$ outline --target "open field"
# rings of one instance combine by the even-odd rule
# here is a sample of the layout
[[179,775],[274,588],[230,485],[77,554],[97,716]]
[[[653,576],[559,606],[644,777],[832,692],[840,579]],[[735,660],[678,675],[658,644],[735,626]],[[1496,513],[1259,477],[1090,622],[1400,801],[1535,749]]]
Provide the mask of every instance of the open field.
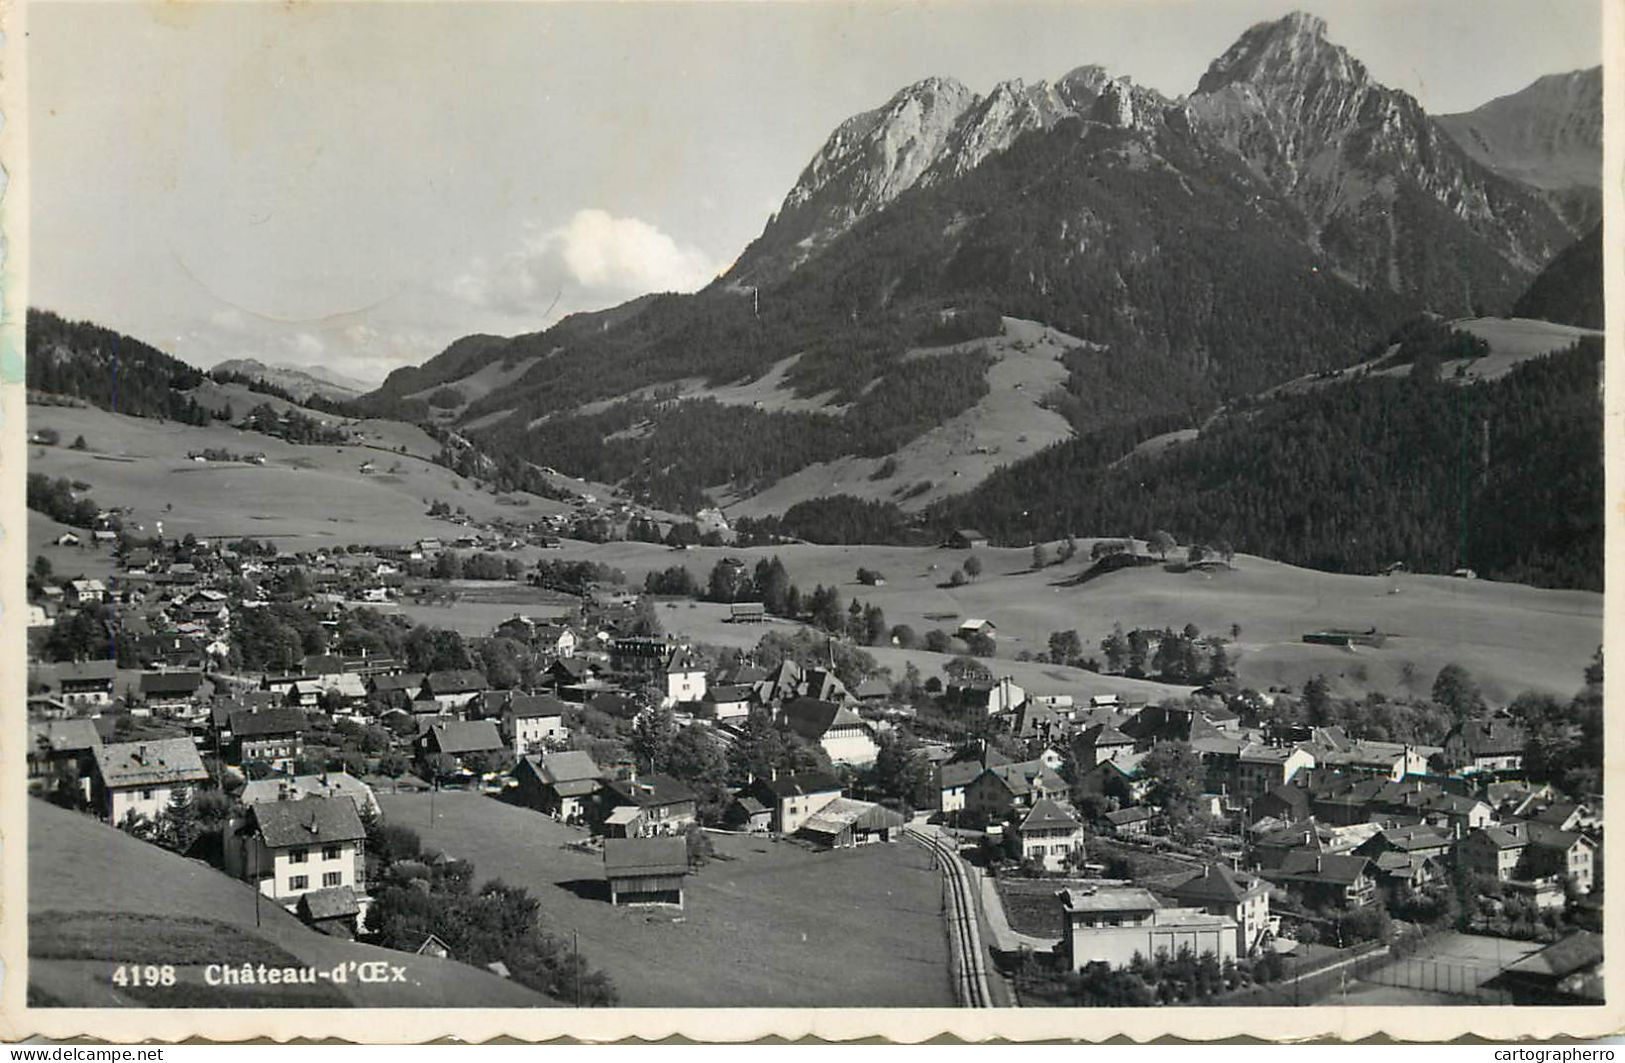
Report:
[[[1041,688],[1165,694],[1170,688],[1075,670],[1008,660],[1022,651],[1043,652],[1050,632],[1075,628],[1091,654],[1116,623],[1131,627],[1196,625],[1204,632],[1230,637],[1233,624],[1241,629],[1233,646],[1242,682],[1260,688],[1295,687],[1322,673],[1341,691],[1386,690],[1426,694],[1441,666],[1456,661],[1471,671],[1492,701],[1505,701],[1530,688],[1568,697],[1581,686],[1583,669],[1602,640],[1602,595],[1428,575],[1367,576],[1326,573],[1239,554],[1232,571],[1175,573],[1158,566],[1124,570],[1075,586],[1067,585],[1087,564],[1080,561],[1032,572],[1030,549],[975,550],[984,570],[980,578],[957,589],[941,586],[968,552],[920,547],[786,545],[747,549],[703,548],[675,551],[656,545],[623,542],[597,545],[569,541],[549,556],[600,561],[620,569],[638,586],[647,572],[675,565],[687,567],[702,583],[717,560],[733,555],[747,562],[778,555],[803,593],[820,583],[838,586],[844,602],[856,598],[882,607],[889,624],[908,624],[921,633],[939,627],[951,632],[964,617],[990,618],[998,627],[998,671]],[[665,629],[723,645],[754,645],[768,625],[726,625],[726,606],[678,604],[658,611]],[[1352,650],[1301,643],[1302,633],[1327,627],[1377,628],[1390,636],[1385,647]],[[947,661],[938,655],[879,649],[875,657],[899,672],[910,658],[929,676]],[[884,587],[859,586],[854,575],[859,565],[882,571]],[[1080,540],[1080,556],[1087,556],[1090,540]]]
[[[345,984],[339,990],[348,1005],[374,1007],[535,1007],[555,1004],[548,998],[482,970],[453,962],[347,942],[315,932],[267,900],[256,906],[254,889],[199,861],[182,858],[91,819],[32,798],[28,801],[29,915],[62,920],[47,913],[88,913],[104,919],[86,932],[112,954],[151,957],[155,946],[149,925],[128,916],[149,915],[180,921],[202,916],[240,929],[238,934],[221,936],[219,963],[275,947],[298,958],[299,962],[328,970],[345,961],[383,961],[407,968],[407,982],[388,985]],[[67,1006],[113,1006],[137,1003],[129,992],[110,984],[111,964],[97,959],[31,959],[28,984]],[[163,946],[177,949],[177,960],[196,959],[195,941],[170,940]],[[201,968],[191,963],[177,972],[183,982],[200,983]],[[47,952],[64,952],[59,934],[48,939]],[[121,932],[130,935],[128,947],[118,945]]]
[[[53,577],[58,579],[85,578],[99,578],[105,582],[115,570],[113,551],[109,546],[92,546],[90,531],[61,524],[32,509],[27,514],[27,561],[31,572],[35,557],[44,556],[51,564]],[[54,540],[69,531],[83,539],[83,546],[57,546]]]
[[578,932],[584,960],[612,975],[625,1006],[951,1006],[941,880],[923,849],[903,842],[835,852],[815,852],[792,843],[745,836],[713,835],[720,858],[687,879],[684,910],[618,907],[608,904],[600,857],[562,847],[585,834],[529,810],[471,793],[441,793],[434,796],[435,822],[429,822],[430,794],[381,794],[385,817],[419,832],[426,846],[474,862],[476,883],[495,878],[530,889],[553,929]]
[[[754,516],[781,512],[802,499],[839,494],[897,503],[906,510],[920,510],[933,501],[971,490],[998,469],[1072,436],[1067,419],[1042,405],[1047,395],[1065,382],[1068,373],[1060,358],[1067,351],[1087,343],[1031,321],[1006,317],[1002,335],[943,347],[909,351],[908,358],[922,358],[947,352],[983,348],[996,360],[987,372],[988,393],[971,408],[939,424],[894,452],[896,472],[882,479],[870,479],[887,459],[851,457],[807,467],[746,499],[724,499],[729,516]],[[781,365],[747,389],[730,389],[764,408],[797,408],[788,392],[760,388],[783,374]],[[914,495],[910,490],[927,481],[931,487]]]
[[[274,539],[283,549],[368,543],[404,543],[421,537],[451,535],[456,526],[427,516],[427,499],[464,507],[475,519],[532,519],[566,509],[559,503],[526,494],[499,497],[476,489],[471,482],[412,453],[429,440],[419,429],[390,422],[360,422],[384,446],[409,445],[410,454],[384,453],[369,446],[302,446],[220,424],[201,427],[124,416],[91,408],[31,407],[30,427],[54,426],[66,441],[83,434],[90,450],[35,446],[29,449],[29,471],[90,483],[89,496],[102,506],[132,507],[131,523],[149,531],[161,521],[166,536],[248,536]],[[191,461],[187,453],[215,447],[239,454],[264,453],[268,463]],[[365,475],[358,470],[365,461],[375,463],[378,472]]]

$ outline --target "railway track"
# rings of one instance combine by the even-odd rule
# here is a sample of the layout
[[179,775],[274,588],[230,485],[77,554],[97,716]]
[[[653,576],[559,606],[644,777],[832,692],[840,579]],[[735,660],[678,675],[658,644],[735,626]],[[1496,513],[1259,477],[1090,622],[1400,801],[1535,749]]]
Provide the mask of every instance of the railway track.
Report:
[[909,828],[908,835],[932,853],[944,876],[945,898],[955,993],[962,1006],[980,1008],[993,1006],[977,915],[977,901],[972,891],[968,876],[952,844],[936,834]]

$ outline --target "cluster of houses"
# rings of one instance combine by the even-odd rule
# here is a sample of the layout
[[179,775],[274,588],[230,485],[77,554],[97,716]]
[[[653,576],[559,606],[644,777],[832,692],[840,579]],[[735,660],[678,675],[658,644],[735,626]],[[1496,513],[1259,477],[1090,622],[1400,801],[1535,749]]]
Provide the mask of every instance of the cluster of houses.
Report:
[[[1216,700],[1149,706],[1128,705],[1108,694],[1078,706],[1063,698],[1034,698],[1010,681],[983,676],[951,685],[948,702],[1027,739],[1028,760],[1014,761],[989,747],[957,759],[933,749],[939,808],[947,820],[986,828],[1012,858],[1045,873],[1071,872],[1078,884],[1057,892],[1067,929],[1064,951],[1076,968],[1189,947],[1224,959],[1247,956],[1279,934],[1281,913],[1271,911],[1271,897],[1293,899],[1293,910],[1330,911],[1412,902],[1456,875],[1488,879],[1544,908],[1562,908],[1597,888],[1603,838],[1600,803],[1523,780],[1524,736],[1512,720],[1499,716],[1463,721],[1436,747],[1355,739],[1336,726],[1275,735],[1244,727],[1239,715]],[[1207,840],[1207,867],[1180,883],[1107,881],[1086,852],[1091,834],[1114,835],[1128,844],[1150,844],[1167,822],[1152,800],[1157,781],[1142,770],[1152,750],[1164,742],[1186,743],[1200,770],[1201,790],[1196,807],[1225,831]],[[1076,783],[1062,779],[1063,750],[1070,755]],[[1073,803],[1091,798],[1087,817]]]

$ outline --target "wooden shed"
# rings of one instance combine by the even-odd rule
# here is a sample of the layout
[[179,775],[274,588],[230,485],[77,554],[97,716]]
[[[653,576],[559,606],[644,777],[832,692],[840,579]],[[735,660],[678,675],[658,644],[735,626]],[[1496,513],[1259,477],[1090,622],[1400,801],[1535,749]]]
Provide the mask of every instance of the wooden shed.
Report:
[[673,904],[679,907],[683,906],[683,882],[688,870],[686,840],[680,837],[651,837],[647,838],[609,838],[604,841],[604,865],[612,904]]

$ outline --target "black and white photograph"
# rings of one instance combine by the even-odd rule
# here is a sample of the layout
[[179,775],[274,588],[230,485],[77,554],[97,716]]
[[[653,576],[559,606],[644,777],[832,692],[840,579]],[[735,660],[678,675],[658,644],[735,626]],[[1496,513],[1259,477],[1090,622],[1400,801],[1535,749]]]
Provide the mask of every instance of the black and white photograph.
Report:
[[1594,1034],[1620,1026],[1619,993],[1605,984],[1605,386],[1605,200],[1621,193],[1604,151],[1606,45],[1619,15],[1595,0],[1022,0],[998,2],[38,2],[6,11],[5,190],[4,465],[18,481],[5,528],[7,712],[6,916],[21,948],[4,984],[12,1032],[238,1013],[243,1036],[323,1016],[332,1037],[395,1041],[442,1009],[497,1009],[500,1029],[611,1028],[621,1014],[844,1015],[870,1033],[905,1015],[924,1039],[980,1008],[986,1027],[1098,1040],[1142,1021],[1191,1037],[1355,1029],[1447,1038],[1492,1028]]

